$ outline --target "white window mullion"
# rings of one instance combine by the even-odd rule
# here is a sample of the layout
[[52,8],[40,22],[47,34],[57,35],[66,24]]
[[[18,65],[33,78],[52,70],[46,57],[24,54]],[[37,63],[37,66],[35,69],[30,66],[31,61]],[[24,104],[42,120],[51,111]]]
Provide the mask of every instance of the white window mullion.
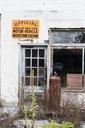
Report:
[[37,87],[39,83],[39,47],[37,50]]
[[30,61],[31,61],[30,64],[31,62],[30,67],[30,86],[32,86],[32,49],[30,49],[31,50]]

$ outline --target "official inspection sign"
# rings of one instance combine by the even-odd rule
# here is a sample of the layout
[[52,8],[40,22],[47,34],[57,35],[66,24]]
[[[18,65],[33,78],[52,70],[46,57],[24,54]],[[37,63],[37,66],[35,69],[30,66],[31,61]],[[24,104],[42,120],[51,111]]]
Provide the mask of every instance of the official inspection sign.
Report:
[[38,38],[39,36],[39,20],[13,20],[12,23],[12,37],[15,38]]

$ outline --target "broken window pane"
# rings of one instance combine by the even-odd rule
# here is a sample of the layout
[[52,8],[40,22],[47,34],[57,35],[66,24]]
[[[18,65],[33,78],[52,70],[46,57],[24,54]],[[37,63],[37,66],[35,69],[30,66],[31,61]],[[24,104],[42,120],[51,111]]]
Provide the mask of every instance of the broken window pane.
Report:
[[79,43],[85,43],[85,32],[79,32],[81,33],[76,33],[74,36],[74,43],[78,42]]

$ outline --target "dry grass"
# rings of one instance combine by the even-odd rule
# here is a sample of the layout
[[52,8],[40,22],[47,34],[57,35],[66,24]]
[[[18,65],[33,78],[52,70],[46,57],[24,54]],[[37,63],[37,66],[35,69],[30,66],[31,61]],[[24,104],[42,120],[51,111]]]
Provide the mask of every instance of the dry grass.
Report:
[[81,113],[82,109],[85,109],[85,103],[83,98],[81,94],[80,97],[81,97],[80,100],[77,94],[71,95],[72,94],[67,94],[67,99],[66,99],[64,103],[63,101],[62,108],[62,113],[65,121],[70,121],[74,123],[76,123],[74,124],[78,127],[80,125],[81,117]]
[[5,113],[1,114],[0,115],[0,128],[17,128],[12,124],[14,123],[14,119],[12,117],[11,118],[9,114]]

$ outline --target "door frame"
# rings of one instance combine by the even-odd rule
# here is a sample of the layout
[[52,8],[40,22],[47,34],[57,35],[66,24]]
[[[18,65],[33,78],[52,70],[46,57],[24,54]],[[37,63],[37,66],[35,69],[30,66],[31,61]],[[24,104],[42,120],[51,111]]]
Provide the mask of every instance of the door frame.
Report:
[[[22,66],[21,65],[22,62],[21,62],[21,59],[22,59],[22,53],[21,54],[22,50],[21,50],[23,46],[27,46],[30,47],[30,46],[35,46],[35,47],[42,47],[46,49],[46,53],[48,49],[48,44],[42,44],[42,43],[41,44],[33,44],[30,42],[29,41],[21,41],[18,44],[19,53],[18,53],[18,60],[20,61],[18,62],[18,84],[20,85],[18,86],[18,104],[21,109],[21,106],[22,106],[24,100],[24,80],[22,76],[22,72],[21,71],[22,71]],[[38,91],[40,93],[44,92],[44,89],[43,90],[35,90]],[[47,64],[48,64],[48,56],[47,56]],[[48,79],[48,73],[47,73],[47,79]],[[46,86],[45,89],[47,89],[47,85]],[[48,68],[47,68],[47,72],[48,72]],[[24,62],[23,62],[24,63]],[[26,90],[26,89],[25,90]]]

